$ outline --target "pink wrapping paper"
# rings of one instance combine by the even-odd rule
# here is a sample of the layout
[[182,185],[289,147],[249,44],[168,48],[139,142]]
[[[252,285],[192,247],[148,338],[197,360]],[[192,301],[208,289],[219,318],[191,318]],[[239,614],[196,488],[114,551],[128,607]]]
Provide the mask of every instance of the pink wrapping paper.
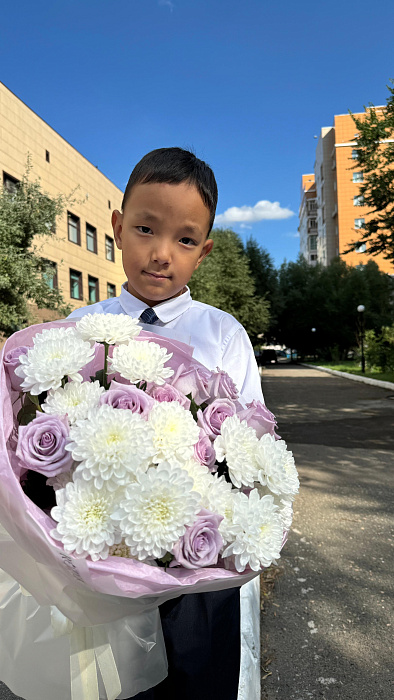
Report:
[[[74,321],[59,321],[51,323],[36,325],[18,332],[8,339],[3,349],[0,372],[0,406],[1,416],[0,439],[0,522],[11,538],[0,538],[0,566],[24,586],[41,605],[54,604],[77,625],[103,624],[131,614],[155,609],[162,602],[186,593],[202,592],[240,586],[259,574],[255,572],[240,573],[214,567],[191,570],[153,567],[135,560],[110,557],[104,561],[93,562],[89,559],[78,559],[64,552],[62,544],[52,539],[49,533],[56,523],[24,494],[12,465],[12,456],[7,448],[7,442],[14,428],[14,417],[20,404],[18,393],[11,392],[9,379],[4,368],[3,355],[15,347],[32,344],[33,337],[45,328],[74,326]],[[174,367],[183,362],[187,367],[192,357],[192,348],[184,344],[143,331],[143,338],[149,336],[174,353],[170,363]],[[86,379],[102,366],[101,357],[84,369],[82,373]]]

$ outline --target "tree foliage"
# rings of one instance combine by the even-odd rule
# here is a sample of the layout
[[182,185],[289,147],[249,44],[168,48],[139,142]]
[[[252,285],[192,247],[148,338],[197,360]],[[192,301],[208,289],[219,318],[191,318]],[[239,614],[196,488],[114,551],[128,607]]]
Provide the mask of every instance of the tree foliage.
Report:
[[376,263],[370,260],[365,266],[356,267],[349,266],[342,260],[336,259],[326,267],[319,265],[312,267],[301,257],[297,262],[283,263],[278,272],[278,292],[274,299],[273,315],[276,319],[276,324],[271,331],[279,342],[296,349],[301,356],[317,352],[328,359],[338,359],[345,358],[348,351],[357,344],[359,333],[359,316],[356,307],[362,303],[365,307],[365,327],[379,332],[382,327],[393,323],[393,302],[394,282],[390,276],[380,271]]
[[49,288],[48,279],[52,277],[54,272],[53,267],[41,257],[38,243],[54,235],[57,216],[61,214],[64,208],[64,197],[52,198],[42,190],[39,181],[31,181],[29,178],[31,167],[29,162],[25,175],[12,193],[4,187],[0,189],[0,334],[6,337],[22,326],[26,325],[30,322],[29,303],[35,303],[38,307],[58,310],[63,315],[70,311],[64,303],[60,290]]
[[258,335],[268,329],[269,321],[269,305],[265,298],[256,295],[256,287],[240,237],[230,229],[214,229],[211,236],[214,241],[213,250],[194,274],[190,282],[190,286],[193,298],[221,309],[233,315],[246,329],[255,344]]
[[[368,252],[373,255],[382,254],[387,259],[394,262],[394,141],[386,142],[394,139],[394,87],[388,86],[389,96],[384,110],[376,110],[372,104],[365,110],[365,114],[361,119],[352,114],[358,133],[356,140],[356,146],[357,158],[355,168],[364,174],[364,181],[360,186],[360,194],[364,199],[365,205],[369,207],[372,216],[359,231],[358,245],[364,243],[368,244]],[[353,244],[350,250],[355,250]]]

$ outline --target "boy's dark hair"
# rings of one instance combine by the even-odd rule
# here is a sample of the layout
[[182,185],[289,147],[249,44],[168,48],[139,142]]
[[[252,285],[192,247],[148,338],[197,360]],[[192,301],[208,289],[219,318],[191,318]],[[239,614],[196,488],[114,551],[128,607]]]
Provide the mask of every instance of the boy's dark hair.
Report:
[[125,190],[122,205],[123,210],[132,189],[136,184],[155,183],[164,183],[177,184],[186,182],[196,186],[204,203],[210,211],[210,223],[208,235],[212,228],[215,216],[218,196],[217,184],[212,169],[203,161],[197,158],[192,152],[176,147],[155,149],[144,156],[137,164],[131,174]]

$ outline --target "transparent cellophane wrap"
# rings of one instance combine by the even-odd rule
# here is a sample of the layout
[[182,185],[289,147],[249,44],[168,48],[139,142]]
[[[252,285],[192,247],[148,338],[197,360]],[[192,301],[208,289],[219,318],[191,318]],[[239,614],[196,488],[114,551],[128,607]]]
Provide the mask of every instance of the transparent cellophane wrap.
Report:
[[[259,574],[249,571],[242,574],[217,567],[188,570],[180,568],[165,569],[134,560],[111,557],[104,561],[76,558],[65,553],[61,544],[52,539],[49,533],[54,525],[53,520],[24,494],[19,481],[19,468],[8,440],[16,424],[15,417],[20,407],[19,394],[12,391],[3,362],[4,355],[15,347],[32,345],[34,336],[45,328],[74,325],[71,321],[36,325],[17,332],[7,340],[2,351],[0,373],[0,568],[0,678],[16,694],[28,700],[52,700],[56,697],[74,700],[128,698],[159,683],[167,674],[167,662],[158,608],[163,602],[183,594],[212,591],[241,586]],[[192,355],[192,348],[162,337],[159,341],[170,350],[176,348],[186,362]]]

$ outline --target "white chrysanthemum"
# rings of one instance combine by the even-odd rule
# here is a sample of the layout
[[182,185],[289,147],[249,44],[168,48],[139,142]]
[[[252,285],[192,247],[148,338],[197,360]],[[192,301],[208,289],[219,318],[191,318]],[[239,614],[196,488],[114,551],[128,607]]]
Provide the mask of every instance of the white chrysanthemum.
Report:
[[291,527],[293,518],[293,504],[291,500],[280,499],[280,506],[279,513],[282,520],[283,526],[286,531],[289,531]]
[[247,425],[246,421],[242,421],[235,415],[225,419],[221,428],[221,433],[215,440],[214,445],[217,459],[222,462],[225,457],[227,464],[230,478],[234,485],[239,489],[242,485],[252,487],[257,477],[257,465],[255,455],[258,440],[255,430]]
[[172,376],[174,372],[170,367],[165,367],[165,363],[172,357],[172,353],[167,353],[166,348],[162,348],[159,344],[149,341],[142,341],[132,340],[128,343],[114,347],[113,357],[108,360],[111,367],[111,372],[119,372],[121,376],[127,379],[132,383],[141,381],[153,382],[159,385],[164,384],[168,378]]
[[43,411],[49,414],[67,415],[68,420],[71,424],[78,420],[84,419],[88,416],[90,409],[98,407],[100,396],[106,391],[100,385],[98,381],[92,382],[70,382],[66,384],[64,388],[61,387],[55,390],[51,390],[42,406]]
[[193,523],[200,509],[199,494],[193,490],[193,481],[184,470],[172,466],[164,462],[156,467],[150,467],[146,473],[138,474],[136,483],[128,486],[125,491],[126,497],[120,504],[119,508],[111,516],[119,527],[126,543],[130,548],[131,555],[143,561],[147,559],[160,558],[170,551],[180,537],[184,534],[186,526]]
[[61,327],[44,330],[34,338],[34,346],[30,348],[26,354],[20,357],[20,366],[15,369],[15,373],[20,377],[24,378],[22,389],[34,395],[38,395],[43,392],[60,387],[63,378],[68,376],[73,381],[82,382],[82,377],[78,372],[91,361],[94,354],[94,349],[91,345],[80,338],[73,327]]
[[51,536],[62,542],[65,550],[80,557],[90,556],[93,560],[106,559],[109,555],[110,547],[121,542],[121,535],[114,522],[111,518],[111,514],[116,506],[114,495],[106,489],[96,490],[92,483],[88,483],[78,478],[75,482],[68,483],[65,488],[56,492],[57,505],[51,510],[51,515],[58,523],[56,528],[51,531]]
[[77,474],[87,481],[93,480],[95,487],[100,490],[105,483],[107,487],[111,491],[134,480],[137,472],[141,469],[145,471],[149,465],[155,452],[155,448],[153,442],[154,432],[147,422],[137,414],[127,410],[115,409],[107,405],[103,405],[93,412],[88,419],[79,421],[70,427],[70,441],[66,447],[72,454],[74,460],[80,462],[75,470]]
[[193,480],[193,490],[199,493],[203,502],[210,488],[213,477],[208,468],[192,458],[181,464],[181,468],[184,469]]
[[148,424],[154,429],[154,442],[156,450],[154,461],[159,462],[164,460],[173,463],[181,465],[193,456],[194,449],[194,444],[198,442],[200,430],[193,418],[191,413],[183,408],[178,402],[162,402],[155,405],[151,410],[148,419]]
[[289,498],[294,499],[295,495],[299,489],[299,479],[292,452],[287,450],[286,442],[282,440],[276,440],[271,434],[265,434],[260,438],[256,453],[256,459],[258,466],[258,479],[262,485],[267,485],[270,490],[275,494],[279,495],[284,494]]
[[232,533],[234,505],[234,497],[239,492],[232,488],[231,483],[227,482],[224,476],[217,477],[216,475],[211,475],[208,490],[203,494],[202,506],[208,510],[222,515],[223,519],[219,526],[219,531],[223,539],[225,545],[233,539]]
[[138,319],[131,317],[126,314],[112,314],[108,313],[92,314],[89,313],[82,317],[76,324],[77,331],[84,340],[110,344],[123,344],[129,342],[129,340],[139,335],[141,328]]
[[292,523],[293,517],[293,501],[287,496],[281,499],[281,495],[273,494],[267,485],[262,485],[256,481],[256,487],[259,493],[260,497],[267,495],[273,497],[275,505],[279,506],[279,513],[283,523],[284,530],[289,531]]
[[234,556],[235,564],[237,571],[242,572],[248,566],[255,571],[268,566],[279,557],[283,538],[283,523],[272,496],[267,495],[260,499],[257,489],[252,489],[249,496],[240,492],[235,494],[234,501],[233,524],[232,532],[234,541],[226,547],[222,554],[223,557]]

